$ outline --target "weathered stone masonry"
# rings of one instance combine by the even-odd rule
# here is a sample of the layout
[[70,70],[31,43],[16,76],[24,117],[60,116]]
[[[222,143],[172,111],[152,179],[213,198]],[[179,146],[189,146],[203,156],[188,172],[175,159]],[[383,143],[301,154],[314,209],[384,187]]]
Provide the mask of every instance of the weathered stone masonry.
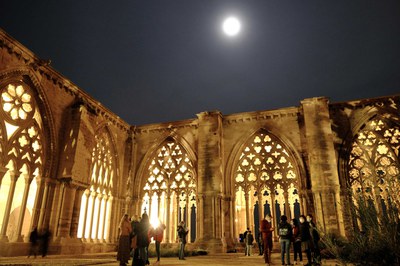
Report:
[[[247,226],[256,228],[257,220],[269,211],[276,217],[284,213],[290,217],[295,217],[297,212],[314,214],[319,226],[324,230],[345,236],[353,229],[346,209],[350,202],[348,196],[350,171],[356,171],[349,161],[356,138],[370,121],[385,121],[393,135],[391,139],[400,138],[396,130],[400,125],[399,103],[400,95],[330,104],[326,97],[304,99],[297,107],[224,115],[218,111],[202,112],[192,119],[139,126],[129,125],[52,68],[50,62],[42,60],[3,31],[0,31],[0,92],[2,96],[0,115],[0,200],[0,256],[27,254],[29,231],[36,226],[40,229],[48,228],[52,231],[51,253],[100,252],[114,250],[118,237],[118,223],[124,213],[140,215],[144,209],[163,218],[168,224],[164,241],[172,244],[176,242],[175,226],[179,219],[186,219],[192,232],[193,245],[215,252],[223,252],[234,247],[238,241],[238,234]],[[395,175],[399,164],[398,145],[392,148],[397,153],[389,171]],[[262,149],[266,157],[259,160],[253,149],[258,153]],[[262,173],[253,169],[264,169]],[[294,208],[293,201],[300,207]]]

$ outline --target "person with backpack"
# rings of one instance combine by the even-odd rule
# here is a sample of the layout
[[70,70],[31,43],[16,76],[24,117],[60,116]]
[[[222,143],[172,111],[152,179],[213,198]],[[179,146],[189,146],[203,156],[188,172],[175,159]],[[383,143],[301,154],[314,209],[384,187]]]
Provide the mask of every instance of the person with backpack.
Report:
[[247,256],[251,256],[251,249],[253,244],[254,238],[252,232],[249,230],[248,230],[246,235],[245,242],[246,246],[246,250],[245,255]]
[[286,253],[286,260],[287,264],[286,265],[291,265],[290,262],[290,246],[292,235],[292,227],[287,221],[287,217],[283,214],[280,219],[281,220],[279,225],[278,228],[279,235],[281,247],[281,255],[282,265],[285,265],[285,255]]

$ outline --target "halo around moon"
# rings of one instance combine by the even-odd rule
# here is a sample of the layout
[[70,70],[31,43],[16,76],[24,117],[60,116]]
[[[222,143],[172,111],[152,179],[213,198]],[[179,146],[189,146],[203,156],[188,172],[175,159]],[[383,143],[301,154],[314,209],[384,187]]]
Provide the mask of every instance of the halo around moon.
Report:
[[225,34],[229,36],[235,36],[240,32],[241,28],[241,24],[239,20],[235,17],[229,17],[225,19],[223,23],[222,28]]

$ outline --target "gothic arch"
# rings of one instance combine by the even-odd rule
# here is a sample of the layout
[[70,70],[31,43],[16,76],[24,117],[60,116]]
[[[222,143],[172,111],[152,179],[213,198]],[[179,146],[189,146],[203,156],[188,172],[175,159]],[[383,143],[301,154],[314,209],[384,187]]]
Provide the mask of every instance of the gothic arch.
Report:
[[[53,166],[55,158],[53,149],[55,145],[54,130],[51,113],[44,92],[35,75],[27,69],[14,69],[0,73],[0,89],[1,95],[0,126],[2,156],[0,166],[7,166],[6,171],[0,178],[1,188],[0,196],[2,204],[1,209],[5,211],[0,214],[0,219],[2,226],[0,237],[15,236],[17,240],[29,233],[29,228],[37,223],[38,211],[35,217],[27,220],[24,212],[19,213],[18,224],[11,226],[9,222],[10,215],[17,207],[21,210],[29,209],[30,213],[39,206],[35,205],[41,202],[40,196],[37,192],[39,184],[55,170]],[[14,228],[16,232],[7,232],[7,227]],[[32,224],[23,225],[22,221]],[[2,198],[7,195],[7,199]]]
[[352,139],[346,144],[346,152],[342,154],[341,163],[342,181],[346,190],[351,190],[353,196],[358,195],[365,199],[371,200],[375,205],[376,210],[382,213],[383,209],[387,207],[390,201],[399,204],[399,198],[395,197],[400,187],[400,181],[398,177],[400,173],[400,124],[397,119],[393,119],[392,115],[388,113],[376,113],[369,116],[369,120],[364,120],[364,124],[358,128],[358,130],[352,132]]
[[142,175],[138,187],[141,192],[137,194],[140,201],[140,213],[147,212],[150,218],[150,221],[155,227],[160,220],[166,225],[166,233],[165,242],[174,242],[177,238],[176,231],[174,230],[180,221],[185,221],[191,232],[189,239],[190,243],[194,241],[196,237],[197,219],[196,220],[197,206],[197,176],[195,162],[184,145],[171,136],[168,136],[152,150],[148,154],[147,159],[142,166]]
[[43,144],[45,161],[43,163],[43,170],[42,177],[49,177],[57,170],[55,166],[57,162],[56,150],[56,143],[57,139],[55,134],[54,121],[50,106],[44,89],[42,85],[39,81],[40,80],[30,68],[14,68],[0,73],[1,87],[12,82],[21,82],[27,85],[32,91],[41,116],[43,127],[41,130],[43,133]]
[[295,147],[292,142],[284,138],[276,137],[280,135],[271,130],[264,128],[259,128],[255,129],[250,129],[247,133],[243,135],[233,148],[230,153],[226,168],[226,173],[225,184],[224,188],[226,193],[233,193],[235,184],[232,182],[234,178],[233,176],[235,171],[235,168],[240,156],[240,152],[244,149],[248,140],[258,132],[263,131],[268,132],[280,140],[288,149],[291,155],[295,159],[296,163],[295,167],[299,174],[300,185],[301,185],[300,189],[306,189],[305,181],[306,177],[306,173],[303,161],[298,151]]
[[93,240],[109,242],[113,229],[111,228],[112,220],[111,213],[113,209],[114,199],[118,194],[118,182],[119,176],[118,155],[116,151],[115,143],[110,130],[106,124],[101,124],[95,132],[95,145],[93,146],[91,168],[89,178],[89,187],[82,196],[77,235],[78,238],[83,238],[88,241]]
[[236,146],[236,153],[230,158],[234,158],[228,176],[231,183],[229,188],[232,193],[232,201],[235,219],[234,230],[236,235],[248,227],[254,227],[254,230],[257,234],[259,226],[259,220],[267,213],[271,213],[277,221],[284,212],[289,217],[298,217],[301,210],[299,191],[302,189],[301,180],[302,173],[299,161],[295,154],[287,144],[274,134],[265,129],[261,128],[254,132],[248,137]]

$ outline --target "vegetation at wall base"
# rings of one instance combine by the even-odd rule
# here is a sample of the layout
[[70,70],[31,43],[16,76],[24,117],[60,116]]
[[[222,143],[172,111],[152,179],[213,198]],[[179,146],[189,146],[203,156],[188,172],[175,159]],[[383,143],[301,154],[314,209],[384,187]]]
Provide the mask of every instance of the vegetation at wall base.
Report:
[[376,205],[372,198],[363,196],[353,197],[355,203],[350,207],[351,217],[353,220],[353,232],[347,239],[330,234],[324,234],[320,242],[324,247],[325,256],[330,256],[334,257],[343,265],[400,265],[400,230],[398,201],[394,200],[388,204]]

